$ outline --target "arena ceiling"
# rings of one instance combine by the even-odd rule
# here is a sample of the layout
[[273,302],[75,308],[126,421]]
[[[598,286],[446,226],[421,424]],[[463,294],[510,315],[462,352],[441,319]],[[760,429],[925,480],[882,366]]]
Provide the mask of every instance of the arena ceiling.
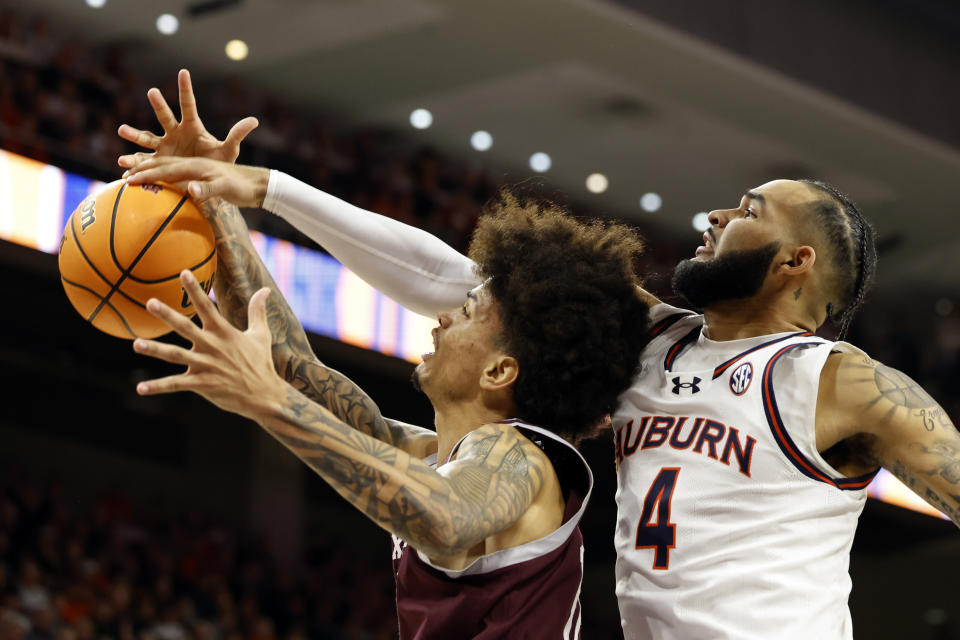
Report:
[[[476,157],[467,140],[477,128],[493,133],[495,144],[478,162],[518,174],[528,173],[527,158],[535,151],[549,152],[554,162],[547,179],[599,213],[620,216],[698,245],[690,220],[696,212],[735,205],[744,190],[776,177],[818,176],[845,189],[878,226],[884,251],[879,284],[888,291],[923,290],[956,298],[960,292],[960,252],[955,249],[960,184],[960,152],[936,136],[935,118],[915,108],[913,128],[892,120],[888,109],[872,109],[824,83],[794,80],[781,65],[760,64],[740,42],[753,37],[777,53],[800,36],[809,49],[794,52],[798,65],[859,31],[838,23],[833,31],[816,29],[818,16],[793,13],[799,3],[775,2],[721,3],[738,11],[724,37],[710,38],[710,16],[696,13],[697,37],[680,30],[685,18],[663,2],[580,0],[254,0],[220,2],[220,8],[190,17],[187,0],[111,0],[95,11],[79,0],[31,0],[30,11],[54,13],[90,41],[135,43],[137,63],[172,76],[180,65],[200,74],[234,74],[300,104],[335,109],[356,122],[402,129],[454,156]],[[837,87],[868,86],[889,103],[909,102],[916,84],[874,86],[871,67],[844,66],[843,46],[835,58],[848,79],[833,79]],[[249,59],[233,63],[223,55],[225,41],[242,37],[251,46]],[[153,22],[163,11],[181,15],[181,30],[171,37],[158,34]],[[415,107],[429,107],[435,118],[431,129],[413,132],[406,120]],[[600,196],[587,193],[584,178],[595,171],[608,176],[610,188]],[[648,214],[637,206],[640,195],[651,190],[662,195],[662,210]],[[889,39],[875,23],[862,26],[895,49],[910,44]],[[763,10],[759,16],[743,11],[746,4]],[[637,10],[646,4],[659,21]],[[831,3],[811,2],[825,12]],[[921,104],[941,104],[934,95]],[[862,37],[849,47],[865,47]]]

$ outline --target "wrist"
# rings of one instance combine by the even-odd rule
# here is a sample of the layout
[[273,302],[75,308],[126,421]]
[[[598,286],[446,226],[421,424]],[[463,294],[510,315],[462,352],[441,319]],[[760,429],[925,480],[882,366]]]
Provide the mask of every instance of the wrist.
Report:
[[253,198],[257,207],[262,207],[266,198],[267,194],[270,177],[270,169],[255,167],[245,167],[253,189]]
[[250,393],[248,402],[249,410],[248,417],[264,427],[269,423],[277,419],[282,419],[286,412],[286,406],[289,400],[289,394],[296,391],[275,373],[266,383],[260,386],[257,390]]

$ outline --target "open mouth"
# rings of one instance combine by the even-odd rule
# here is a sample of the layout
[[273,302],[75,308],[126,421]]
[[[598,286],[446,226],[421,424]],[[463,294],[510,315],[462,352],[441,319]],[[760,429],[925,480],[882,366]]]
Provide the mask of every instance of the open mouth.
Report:
[[703,245],[697,247],[696,251],[696,255],[711,254],[715,252],[713,240],[709,232],[704,232],[703,236]]

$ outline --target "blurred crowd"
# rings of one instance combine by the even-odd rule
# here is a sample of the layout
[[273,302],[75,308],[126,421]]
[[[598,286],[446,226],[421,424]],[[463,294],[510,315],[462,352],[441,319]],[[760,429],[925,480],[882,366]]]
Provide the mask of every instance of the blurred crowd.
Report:
[[[461,250],[465,248],[482,204],[492,195],[494,186],[482,168],[442,157],[429,148],[413,148],[394,133],[375,130],[359,130],[335,126],[336,117],[304,113],[278,99],[253,90],[237,78],[209,79],[194,77],[202,119],[210,131],[222,137],[238,119],[255,114],[262,124],[243,146],[239,161],[279,169],[360,206],[427,229]],[[149,86],[158,86],[172,106],[177,103],[175,68],[160,78],[146,77],[132,68],[125,48],[117,44],[93,49],[75,37],[62,37],[46,17],[7,10],[0,14],[0,130],[0,147],[75,172],[109,181],[120,177],[116,157],[139,149],[117,137],[117,127],[123,123],[160,132],[145,96]],[[304,242],[289,226],[268,215],[250,213],[251,225],[271,235]]]
[[392,585],[388,575],[390,540],[385,535],[382,554],[351,554],[340,541],[335,549],[314,545],[291,574],[276,567],[257,540],[241,540],[226,527],[208,522],[199,516],[171,513],[161,504],[151,504],[148,513],[138,513],[124,494],[105,494],[91,507],[80,507],[64,496],[63,487],[53,482],[41,490],[38,484],[6,478],[0,486],[0,640],[305,640],[309,638],[376,640],[395,637],[396,630]]

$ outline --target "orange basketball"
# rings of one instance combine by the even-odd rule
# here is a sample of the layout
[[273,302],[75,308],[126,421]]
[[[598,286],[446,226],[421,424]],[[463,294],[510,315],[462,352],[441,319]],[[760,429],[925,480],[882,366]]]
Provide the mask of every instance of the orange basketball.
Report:
[[59,266],[62,284],[72,305],[93,326],[111,335],[127,339],[156,337],[169,332],[170,328],[146,310],[145,303],[153,296],[187,316],[194,315],[194,309],[180,283],[179,272],[190,269],[207,292],[211,287],[217,263],[213,231],[201,213],[187,196],[167,184],[128,185],[122,180],[108,185],[96,195],[86,198],[71,215],[64,230],[59,255]]

